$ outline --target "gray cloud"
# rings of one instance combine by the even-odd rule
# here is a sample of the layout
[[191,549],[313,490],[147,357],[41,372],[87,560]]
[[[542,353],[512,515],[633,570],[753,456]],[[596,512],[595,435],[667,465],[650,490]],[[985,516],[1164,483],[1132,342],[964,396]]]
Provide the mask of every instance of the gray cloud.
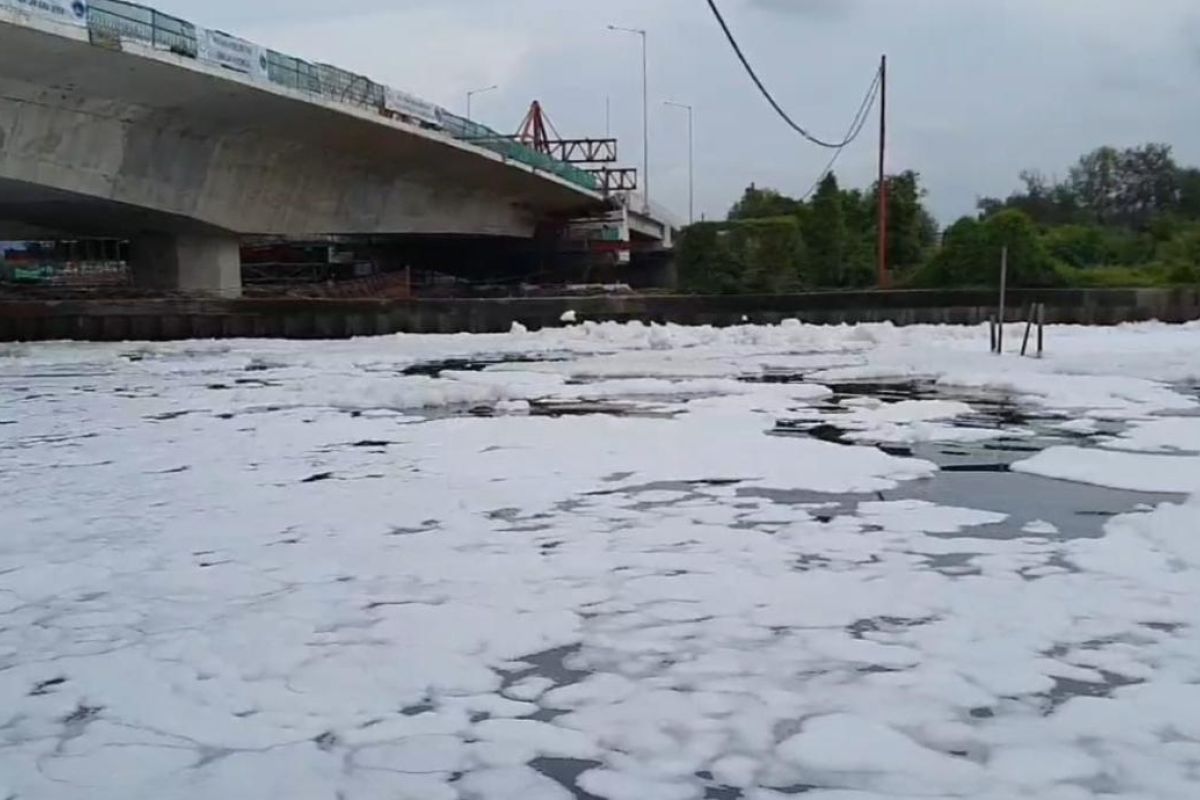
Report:
[[749,5],[753,8],[775,13],[782,13],[799,15],[821,20],[843,19],[854,14],[857,9],[857,0],[750,0]]

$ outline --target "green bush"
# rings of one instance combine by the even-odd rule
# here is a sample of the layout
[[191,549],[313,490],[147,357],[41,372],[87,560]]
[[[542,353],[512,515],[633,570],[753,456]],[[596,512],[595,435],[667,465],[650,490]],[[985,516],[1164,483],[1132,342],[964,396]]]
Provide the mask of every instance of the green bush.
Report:
[[1180,263],[1175,263],[1168,268],[1167,275],[1167,281],[1172,284],[1177,285],[1189,285],[1200,284],[1200,268],[1196,264]]
[[1178,230],[1173,238],[1160,246],[1159,251],[1161,260],[1173,266],[1183,266],[1200,267],[1200,225],[1192,225]]
[[1043,241],[1050,256],[1057,261],[1075,268],[1087,268],[1114,262],[1104,230],[1094,226],[1069,225],[1050,229],[1043,235]]
[[684,291],[706,294],[736,293],[740,280],[739,267],[734,262],[721,235],[723,225],[716,223],[698,223],[688,227],[681,232],[676,248],[676,260],[678,268],[680,288]]
[[910,286],[925,288],[994,286],[999,284],[1002,249],[1008,247],[1008,284],[1015,287],[1042,287],[1063,285],[1063,279],[1055,261],[1048,252],[1031,219],[1021,211],[1007,210],[998,213],[981,222],[968,218],[961,219],[947,230],[942,247],[929,262],[913,274]]
[[1167,269],[1159,265],[1150,264],[1135,267],[1127,266],[1114,266],[1079,269],[1061,265],[1058,271],[1065,285],[1075,288],[1149,288],[1167,286],[1173,283]]

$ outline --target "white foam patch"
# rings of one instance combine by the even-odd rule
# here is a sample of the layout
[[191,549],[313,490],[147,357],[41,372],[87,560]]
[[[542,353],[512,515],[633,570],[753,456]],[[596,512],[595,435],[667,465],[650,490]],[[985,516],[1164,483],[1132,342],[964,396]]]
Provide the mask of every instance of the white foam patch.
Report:
[[947,442],[982,442],[1005,436],[1019,435],[1018,431],[945,424],[947,421],[973,414],[972,406],[964,402],[944,400],[910,400],[893,403],[882,403],[871,398],[856,398],[842,403],[851,413],[825,416],[824,420],[849,432],[845,436],[848,440],[890,443]]
[[855,716],[840,714],[820,717],[807,721],[802,732],[780,744],[777,752],[783,760],[820,779],[835,780],[846,788],[856,788],[895,793],[918,793],[924,786],[938,785],[960,794],[978,791],[986,783],[985,770],[970,761],[940,753],[921,746],[894,728]]
[[1200,417],[1178,417],[1138,422],[1133,423],[1129,430],[1116,437],[1099,440],[1099,444],[1116,449],[1164,453],[1181,452],[1200,454]]
[[593,770],[582,774],[578,783],[583,790],[606,800],[644,800],[649,797],[658,800],[699,800],[703,793],[697,787],[680,782],[674,783],[655,780],[631,774],[604,770]]
[[991,759],[989,766],[994,774],[1015,784],[1035,787],[1072,781],[1081,782],[1098,776],[1104,772],[1104,764],[1081,749],[1064,747],[1018,747],[1004,748]]
[[1200,457],[1157,455],[1067,447],[1054,447],[1046,450],[1029,459],[1017,462],[1011,466],[1014,471],[1033,475],[1132,491],[1168,493],[1189,493],[1200,490]]
[[1066,421],[1054,426],[1059,430],[1070,433],[1089,434],[1096,432],[1100,427],[1099,421],[1093,419],[1086,418]]
[[879,525],[888,530],[918,533],[951,534],[973,526],[993,525],[1005,522],[1009,516],[1000,513],[942,506],[924,501],[909,500],[905,501],[873,502],[859,503],[858,516],[870,523]]
[[1120,419],[1163,412],[1192,410],[1199,405],[1195,399],[1184,396],[1157,381],[1114,375],[1099,376],[1083,375],[1006,373],[1001,375],[986,373],[975,374],[954,372],[941,377],[939,384],[946,387],[981,390],[990,394],[1009,395],[1056,411],[1075,412],[1082,410],[1099,419]]
[[848,433],[845,438],[851,441],[899,444],[914,444],[930,442],[947,443],[981,443],[1005,437],[1011,438],[1027,435],[1024,431],[1019,431],[919,422],[906,424],[881,424],[862,430]]
[[580,732],[533,720],[519,719],[505,720],[495,719],[478,723],[473,730],[473,735],[483,741],[514,744],[529,750],[530,754],[522,763],[541,757],[547,757],[589,760],[597,758],[601,750],[591,738]]

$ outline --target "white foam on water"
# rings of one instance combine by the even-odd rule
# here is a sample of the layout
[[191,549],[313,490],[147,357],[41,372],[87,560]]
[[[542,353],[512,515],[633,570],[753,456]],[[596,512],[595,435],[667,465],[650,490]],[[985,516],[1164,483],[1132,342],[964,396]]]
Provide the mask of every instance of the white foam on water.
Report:
[[1200,455],[1200,417],[1177,417],[1136,422],[1131,425],[1130,429],[1118,436],[1099,440],[1099,444],[1115,449],[1152,452],[1183,452]]
[[[978,398],[1003,399],[1044,414],[1093,422],[1066,431],[1126,430],[1095,448],[1054,448],[1017,466],[1029,474],[1162,493],[1200,489],[1188,446],[1195,394],[1178,386],[1200,375],[1195,327],[1050,328],[1045,360],[988,357],[986,328],[747,326],[725,329],[583,323],[569,328],[488,336],[400,336],[330,343],[260,342],[17,346],[0,354],[0,468],[6,479],[0,538],[0,794],[51,800],[260,796],[485,800],[517,798],[698,799],[717,786],[745,787],[748,800],[773,800],[802,785],[812,800],[1122,797],[1191,800],[1200,753],[1198,500],[1144,508],[1094,525],[1096,538],[1072,539],[1026,515],[902,499],[939,478],[935,465],[862,447],[768,435],[783,417],[846,423],[885,441],[968,441]],[[824,381],[849,377],[930,378],[945,397],[886,405],[865,398],[833,407]],[[531,402],[584,399],[655,408],[656,416],[533,417]],[[426,377],[401,374],[419,362],[557,358]],[[807,383],[757,383],[787,369]],[[503,412],[495,418],[468,415],[477,404]]]
[[1174,493],[1189,493],[1200,490],[1200,456],[1149,455],[1140,453],[1087,449],[1076,447],[1054,447],[1012,465],[1014,471],[1033,475],[1132,491]]
[[904,501],[862,502],[858,508],[858,516],[868,521],[883,525],[887,530],[920,533],[955,533],[968,527],[999,524],[1008,519],[1008,515],[969,509],[941,506],[924,501],[910,500]]
[[583,774],[579,780],[579,786],[589,793],[607,800],[644,800],[644,798],[656,798],[656,800],[698,800],[703,794],[695,787],[687,784],[658,781],[630,774],[605,770],[593,770]]

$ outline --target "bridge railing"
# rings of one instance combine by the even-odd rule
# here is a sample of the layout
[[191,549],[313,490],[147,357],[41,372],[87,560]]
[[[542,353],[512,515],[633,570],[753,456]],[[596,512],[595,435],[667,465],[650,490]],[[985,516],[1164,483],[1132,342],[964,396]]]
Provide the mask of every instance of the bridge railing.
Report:
[[117,0],[92,0],[88,9],[88,26],[91,31],[115,38],[129,38],[146,42],[157,48],[196,58],[198,54],[198,43],[196,29],[192,23],[159,12],[151,8]]
[[598,189],[599,185],[595,176],[571,164],[556,160],[545,154],[534,150],[508,136],[499,133],[489,127],[453,114],[443,109],[439,114],[445,131],[456,138],[483,147],[506,157],[555,175],[588,189]]
[[313,94],[321,94],[321,76],[316,66],[302,60],[269,50],[267,54],[268,62],[268,75],[271,82],[287,88]]
[[[329,100],[375,111],[383,116],[406,116],[388,107],[389,88],[363,76],[326,64],[315,64],[220,34],[225,40],[245,46],[250,52],[245,65],[247,74],[287,88]],[[190,58],[203,59],[206,32],[188,21],[158,12],[152,8],[124,0],[91,0],[88,7],[88,26],[94,41],[131,39]],[[465,119],[443,109],[430,106],[435,113],[409,120],[426,128],[436,128],[457,139],[475,144],[517,162],[557,176],[585,189],[597,191],[601,188],[595,176],[570,164],[553,159],[485,126]]]

